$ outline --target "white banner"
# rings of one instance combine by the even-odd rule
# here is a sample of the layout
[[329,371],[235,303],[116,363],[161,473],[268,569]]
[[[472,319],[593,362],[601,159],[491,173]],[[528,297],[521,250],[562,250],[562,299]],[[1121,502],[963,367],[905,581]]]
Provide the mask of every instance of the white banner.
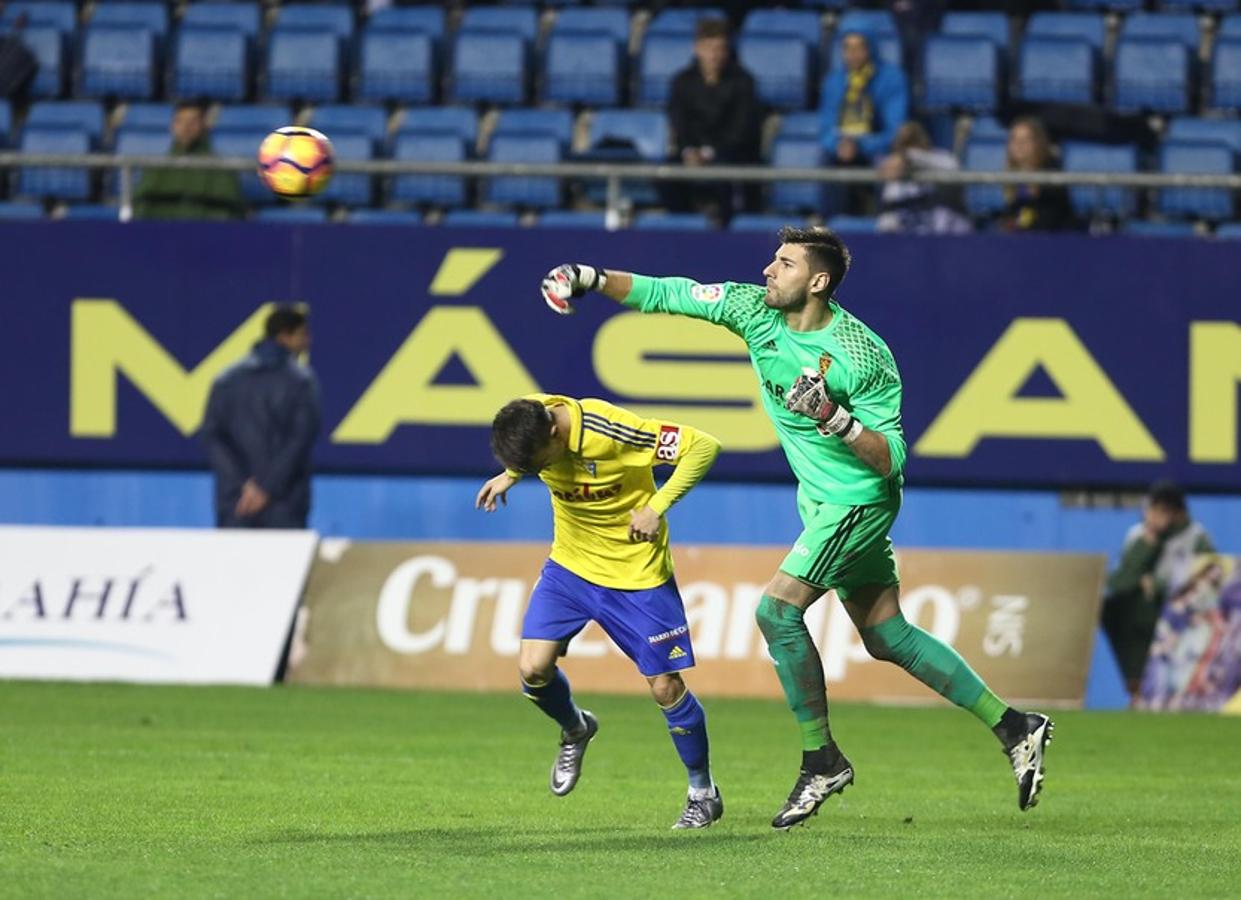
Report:
[[0,677],[180,683],[271,684],[313,556],[317,535],[309,531],[40,528],[0,526]]

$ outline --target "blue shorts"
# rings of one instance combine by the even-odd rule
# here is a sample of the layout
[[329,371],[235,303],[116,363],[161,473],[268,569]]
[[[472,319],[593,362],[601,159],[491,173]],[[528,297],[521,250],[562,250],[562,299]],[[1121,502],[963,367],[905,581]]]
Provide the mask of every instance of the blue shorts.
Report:
[[607,588],[589,582],[549,559],[533,589],[523,623],[522,640],[569,641],[593,619],[636,665],[643,676],[649,677],[690,668],[694,665],[694,655],[683,604],[674,578],[653,589],[627,590]]

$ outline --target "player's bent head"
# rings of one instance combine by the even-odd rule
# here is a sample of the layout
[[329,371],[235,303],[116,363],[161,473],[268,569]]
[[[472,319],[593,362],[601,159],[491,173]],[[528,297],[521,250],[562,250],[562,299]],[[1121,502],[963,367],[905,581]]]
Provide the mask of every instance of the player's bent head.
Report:
[[838,290],[848,271],[851,263],[851,255],[843,240],[834,232],[824,227],[801,228],[787,225],[779,231],[778,238],[782,245],[793,245],[802,247],[812,276],[820,271],[826,273],[829,278],[826,292],[820,296],[825,301]]
[[549,411],[543,404],[535,400],[519,399],[506,404],[493,419],[491,438],[491,449],[496,459],[507,468],[524,473],[537,472],[545,463],[552,440],[553,420]]

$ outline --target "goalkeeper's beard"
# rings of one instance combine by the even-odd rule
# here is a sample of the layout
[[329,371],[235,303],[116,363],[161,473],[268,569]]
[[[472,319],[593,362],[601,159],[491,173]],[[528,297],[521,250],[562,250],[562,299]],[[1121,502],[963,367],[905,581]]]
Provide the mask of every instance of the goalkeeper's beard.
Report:
[[764,302],[767,307],[783,311],[795,311],[805,306],[807,295],[805,291],[799,292],[795,298],[790,298],[769,286],[764,297]]

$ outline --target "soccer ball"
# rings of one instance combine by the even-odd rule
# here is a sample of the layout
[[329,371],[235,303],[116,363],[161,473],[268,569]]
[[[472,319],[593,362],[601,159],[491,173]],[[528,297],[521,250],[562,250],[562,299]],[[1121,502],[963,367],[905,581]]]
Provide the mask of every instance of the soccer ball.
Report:
[[305,198],[319,193],[327,184],[333,173],[333,152],[331,143],[325,135],[313,129],[296,126],[285,126],[271,133],[262,142],[258,151],[258,173],[269,189],[279,196],[287,198]]

